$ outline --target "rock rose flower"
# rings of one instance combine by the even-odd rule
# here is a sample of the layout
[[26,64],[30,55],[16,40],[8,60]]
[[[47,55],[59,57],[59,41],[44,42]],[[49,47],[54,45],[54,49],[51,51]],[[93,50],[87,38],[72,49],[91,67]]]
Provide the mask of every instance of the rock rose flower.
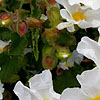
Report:
[[80,75],[77,75],[77,78],[81,86],[81,88],[68,88],[63,91],[61,96],[60,100],[100,100],[100,85],[99,87],[100,81],[100,71],[97,67],[91,70],[85,71]]
[[96,10],[100,8],[100,1],[98,0],[68,0],[70,5],[79,4],[79,3],[83,4],[88,7],[93,9]]
[[1,40],[0,41],[0,53],[1,53],[6,50],[3,49],[10,44],[8,43],[12,42],[10,40],[6,42],[5,42]]
[[100,43],[93,40],[85,36],[84,36],[78,44],[77,49],[77,51],[81,54],[85,56],[89,59],[93,60],[99,69],[100,67]]
[[66,20],[66,22],[62,22],[59,24],[57,26],[58,29],[61,30],[65,28],[68,28],[66,29],[70,32],[74,32],[75,31],[74,26],[75,24],[79,26],[79,27],[83,29],[93,27],[93,28],[98,27],[100,26],[100,14],[99,16],[100,12],[100,9],[96,10],[94,10],[87,8],[87,9],[80,6],[82,5],[78,4],[74,5],[69,5],[68,0],[57,0],[55,1],[62,5],[65,9],[61,9],[60,12],[60,13],[62,17],[62,18]]
[[0,100],[4,99],[3,98],[3,95],[2,94],[4,91],[3,85],[0,80]]
[[72,53],[72,56],[66,61],[68,62],[63,62],[63,63],[61,62],[60,61],[59,66],[64,70],[68,69],[68,67],[73,67],[74,65],[74,63],[80,64],[83,59],[83,55],[79,54],[75,49]]
[[49,70],[46,70],[44,71],[40,74],[36,74],[36,75],[29,79],[29,88],[23,85],[22,82],[19,81],[19,83],[18,81],[14,89],[15,94],[18,96],[19,100],[59,100],[60,96],[60,94],[56,94],[58,93],[54,92],[53,87],[52,78],[51,74]]

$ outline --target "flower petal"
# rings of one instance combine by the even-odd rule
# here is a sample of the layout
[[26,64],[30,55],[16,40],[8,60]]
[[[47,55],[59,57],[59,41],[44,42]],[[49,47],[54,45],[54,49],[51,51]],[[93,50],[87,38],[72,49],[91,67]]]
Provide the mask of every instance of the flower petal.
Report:
[[61,16],[68,21],[72,19],[71,18],[66,9],[61,9],[60,12]]
[[68,27],[70,27],[72,28],[68,30],[70,31],[74,31],[72,29],[74,28],[71,27],[73,24],[69,22],[62,22],[56,26],[58,30],[61,30]]
[[66,89],[62,92],[62,94],[60,100],[91,100],[89,98],[82,93],[81,89],[77,88],[68,88]]
[[41,74],[36,74],[36,75],[29,79],[29,83],[30,89],[32,89],[35,90],[33,89],[39,90],[53,87],[52,82],[52,76],[50,71],[48,70],[43,71]]
[[0,80],[0,100],[3,99],[3,95],[2,94],[4,91],[3,85]]
[[84,93],[86,93],[89,97],[93,98],[99,95],[100,95],[100,83],[99,85],[100,81],[100,69],[98,69],[97,67],[91,70],[84,71],[81,75],[77,75],[77,79],[81,85],[81,87]]
[[25,87],[20,81],[18,82],[17,83],[13,91],[14,91],[14,93],[18,96],[19,100],[40,100],[33,94],[34,93],[30,91],[28,87],[27,89],[26,85]]
[[77,51],[88,58],[92,60],[96,63],[97,67],[100,68],[100,53],[99,55],[100,51],[100,47],[99,44],[95,41],[85,36],[85,38],[84,36],[81,40],[81,42],[79,42],[77,47]]

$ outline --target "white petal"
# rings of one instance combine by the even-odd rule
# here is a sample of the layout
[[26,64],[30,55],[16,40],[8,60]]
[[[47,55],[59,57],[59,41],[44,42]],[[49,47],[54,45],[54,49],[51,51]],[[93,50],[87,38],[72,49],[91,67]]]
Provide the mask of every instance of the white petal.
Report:
[[78,26],[83,29],[89,28],[93,26],[92,23],[84,20],[80,20],[82,21],[79,21]]
[[51,100],[59,100],[60,98],[60,94],[58,94],[55,92],[54,92],[53,88],[49,88],[51,89],[43,89],[38,91],[38,92],[41,96],[43,99],[44,100],[46,99]]
[[27,89],[26,85],[25,87],[20,81],[16,83],[14,90],[13,90],[16,95],[18,96],[19,100],[40,100],[33,94],[34,93],[30,91],[28,87]]
[[66,62],[60,62],[59,64],[60,68],[62,68],[64,70],[68,70],[68,67],[66,66]]
[[100,26],[100,17],[99,12],[100,14],[100,9],[98,10],[93,10],[89,9],[83,14],[86,16],[86,20],[87,22],[91,22],[93,26],[91,27],[96,27]]
[[75,30],[74,25],[67,27],[67,30],[70,32],[74,32]]
[[72,19],[71,18],[66,9],[61,9],[60,12],[61,16],[68,21]]
[[79,54],[76,50],[74,50],[71,57],[66,61],[69,62],[71,67],[74,66],[74,62],[78,64],[80,64],[83,59],[83,55]]
[[52,76],[50,71],[48,70],[43,71],[41,74],[36,74],[36,75],[29,79],[29,83],[30,89],[32,89],[35,90],[33,89],[39,90],[53,87],[52,82]]
[[42,13],[40,19],[48,20],[47,19],[49,18],[43,14]]
[[77,88],[68,88],[66,89],[62,92],[60,100],[91,100],[89,98],[82,93],[81,89]]
[[100,8],[100,2],[97,0],[68,0],[70,5],[79,4],[81,3],[88,7],[92,8],[92,9],[96,10]]
[[97,67],[99,67],[100,69],[100,48],[99,44],[95,41],[87,37],[83,37],[81,40],[81,42],[79,42],[77,47],[77,51],[88,58],[92,60],[96,63]]
[[[61,30],[68,27],[72,26],[73,24],[69,22],[62,22],[55,27],[59,30]],[[72,29],[72,31],[73,31],[73,30]]]
[[93,98],[99,95],[100,95],[100,69],[98,69],[97,67],[91,70],[84,71],[81,75],[77,75],[77,78],[79,82],[81,85],[81,87],[84,93],[86,93],[89,97]]
[[56,0],[56,2],[62,5],[62,7],[63,5],[65,9],[66,8],[67,10],[68,2],[67,0]]
[[98,43],[100,46],[100,26],[98,29],[99,35]]
[[3,95],[2,94],[4,91],[3,85],[0,80],[0,99],[3,99]]

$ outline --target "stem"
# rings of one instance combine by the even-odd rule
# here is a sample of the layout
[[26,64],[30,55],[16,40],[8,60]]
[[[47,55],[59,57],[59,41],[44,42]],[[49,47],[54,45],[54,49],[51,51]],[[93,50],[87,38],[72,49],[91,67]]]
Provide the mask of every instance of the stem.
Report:
[[4,8],[1,7],[1,10],[6,11],[4,12],[9,13],[9,11]]

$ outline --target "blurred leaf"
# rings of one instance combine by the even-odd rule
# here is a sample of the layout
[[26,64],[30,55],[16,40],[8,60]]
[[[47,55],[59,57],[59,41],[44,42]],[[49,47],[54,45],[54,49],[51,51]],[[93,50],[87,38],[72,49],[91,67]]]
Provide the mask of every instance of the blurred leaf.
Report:
[[2,27],[0,27],[0,39],[3,40],[10,40],[11,39],[11,35],[12,33],[9,29]]
[[12,74],[16,74],[20,69],[20,67],[18,65],[18,60],[16,56],[14,57],[7,56],[9,55],[7,53],[3,53],[1,54],[0,55],[0,59],[2,59],[0,62],[1,71],[0,72],[0,80],[3,82],[7,81]]
[[9,91],[5,91],[4,93],[4,97],[3,100],[11,100],[12,99],[12,95]]
[[72,68],[63,72],[59,77],[58,75],[54,81],[54,87],[55,91],[59,92],[57,93],[62,93],[62,91],[66,88],[70,87],[71,88],[79,86],[78,87],[80,86],[76,78],[76,75],[79,74],[85,70],[82,66],[75,64],[76,65]]
[[32,9],[34,10],[31,12],[31,16],[37,18],[39,18],[41,16],[41,12],[38,5],[37,4],[38,0],[32,0],[31,10]]
[[56,42],[62,44],[63,45],[67,44],[68,45],[75,45],[76,44],[76,40],[74,35],[70,34],[67,34],[64,32],[63,31],[57,39]]
[[18,75],[14,74],[12,75],[11,75],[7,81],[7,83],[12,83],[10,84],[17,82],[20,78]]
[[25,37],[21,37],[16,33],[14,33],[11,38],[12,41],[9,52],[10,52],[10,55],[23,55],[24,53],[24,48],[27,47],[28,42],[26,38]]

